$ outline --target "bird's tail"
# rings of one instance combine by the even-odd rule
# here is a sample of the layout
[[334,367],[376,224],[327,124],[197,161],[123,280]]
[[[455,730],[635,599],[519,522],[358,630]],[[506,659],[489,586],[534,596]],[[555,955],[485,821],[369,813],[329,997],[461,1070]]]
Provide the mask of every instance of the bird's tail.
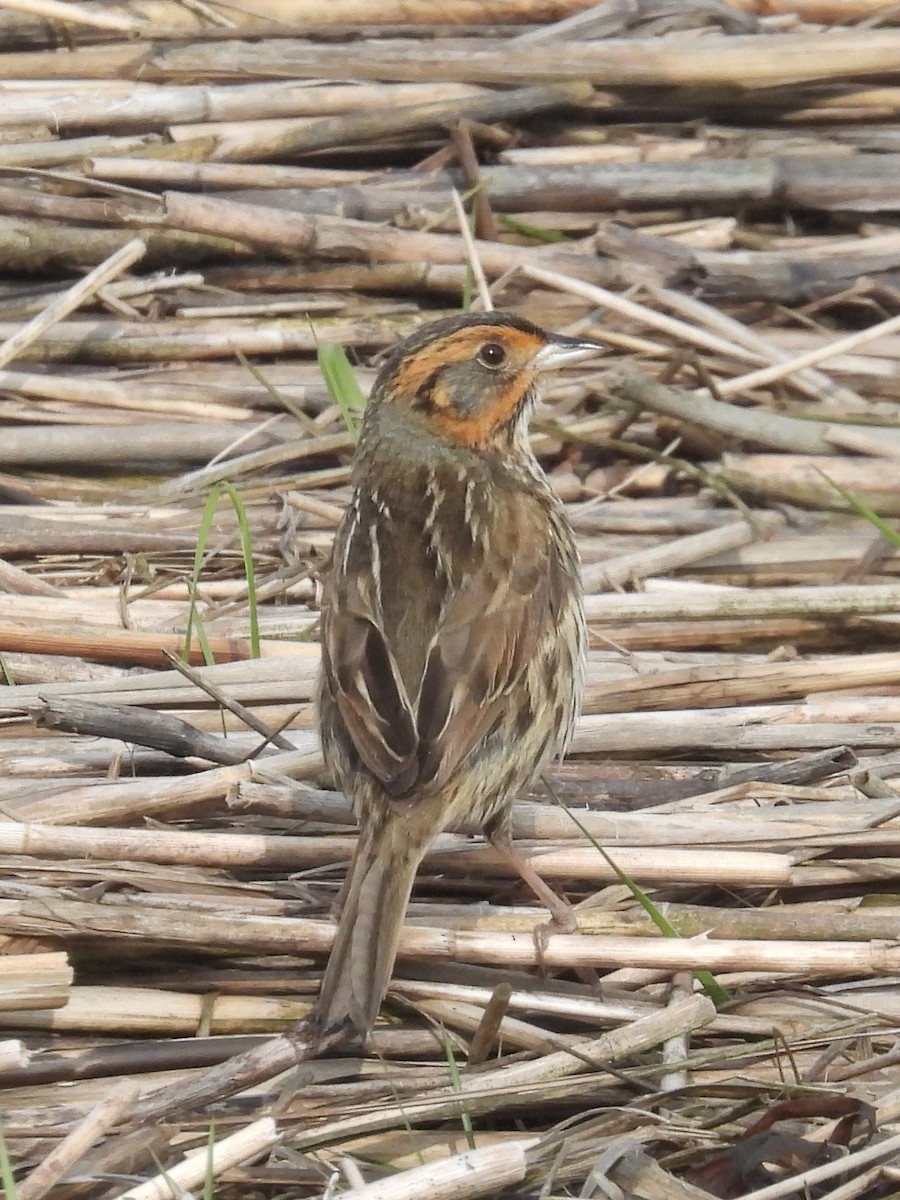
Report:
[[390,982],[409,899],[417,870],[429,842],[419,844],[399,822],[389,819],[373,830],[362,831],[350,872],[349,885],[318,998],[312,1016],[323,1032],[341,1025],[353,1025],[364,1040],[371,1030]]

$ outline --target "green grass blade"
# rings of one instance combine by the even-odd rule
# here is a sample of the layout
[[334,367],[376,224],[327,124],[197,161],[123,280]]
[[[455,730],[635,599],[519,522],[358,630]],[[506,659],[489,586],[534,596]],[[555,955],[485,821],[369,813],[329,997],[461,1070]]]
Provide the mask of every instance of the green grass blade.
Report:
[[343,420],[348,431],[355,440],[358,436],[360,425],[360,415],[365,406],[365,398],[358,384],[352,367],[342,346],[327,342],[319,345],[317,349],[317,361],[331,398],[340,410]]
[[[466,268],[461,299],[461,311],[468,314],[471,310],[475,289],[475,275],[470,258],[467,257]],[[474,236],[476,228],[474,205],[466,218],[470,233]],[[460,197],[460,204],[464,204],[472,200],[480,188],[477,187]]]
[[871,508],[859,496],[840,485],[820,469],[816,468],[820,476],[832,487],[837,491],[846,502],[856,513],[867,521],[891,542],[894,546],[900,546],[900,533]]
[[563,243],[573,240],[568,236],[558,231],[518,220],[505,214],[497,214],[496,218],[499,224],[510,231],[525,236],[542,243],[551,244]]
[[199,581],[206,554],[206,550],[221,490],[217,483],[211,491],[201,515],[191,574],[188,584],[190,599],[182,658],[189,662],[193,636],[195,632],[207,665],[211,665],[213,661],[198,609],[198,593]]
[[201,618],[198,613],[195,622],[195,629],[197,640],[203,655],[205,665],[214,665],[215,661],[214,655],[210,644]]
[[195,634],[207,665],[212,665],[214,658],[199,612],[198,599],[199,582],[216,511],[222,495],[227,495],[236,514],[247,586],[251,652],[253,658],[260,658],[260,642],[258,604],[256,593],[251,530],[243,501],[234,486],[226,481],[219,481],[211,490],[201,515],[189,586],[190,600],[183,653],[184,660],[189,662],[192,639]]
[[[556,802],[566,813],[580,831],[601,855],[613,871],[621,884],[628,888],[639,905],[643,908],[659,931],[666,937],[679,938],[679,934],[646,894],[618,865],[611,856],[583,824],[570,807],[563,802],[545,777],[544,782]],[[718,1007],[729,1002],[730,996],[707,970],[697,970],[692,973],[708,995]]]
[[229,496],[237,518],[247,586],[251,652],[251,657],[257,659],[261,657],[258,606],[256,591],[253,555],[252,537],[246,510],[240,495],[231,483],[224,481],[217,486]]
[[460,304],[462,313],[469,313],[471,309],[475,283],[474,273],[472,269],[471,264],[467,263]]
[[[444,1029],[443,1047],[452,1089],[456,1094],[462,1094],[462,1085],[458,1067],[450,1039]],[[472,1121],[468,1112],[461,1110],[461,1122],[466,1136],[469,1149],[475,1150],[476,1146]]]
[[303,410],[300,404],[278,389],[260,368],[250,361],[238,347],[234,347],[235,355],[241,364],[266,391],[275,402],[285,408],[301,425],[309,433],[314,434],[318,432],[313,418]]
[[206,1153],[206,1169],[203,1182],[203,1200],[214,1200],[215,1190],[215,1179],[213,1170],[215,1142],[215,1125],[213,1121],[210,1126],[207,1140]]

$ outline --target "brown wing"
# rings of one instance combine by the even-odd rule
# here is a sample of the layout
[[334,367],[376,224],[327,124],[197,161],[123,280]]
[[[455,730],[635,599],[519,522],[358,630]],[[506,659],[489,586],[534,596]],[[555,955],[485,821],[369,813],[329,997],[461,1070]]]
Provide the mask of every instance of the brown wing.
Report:
[[372,580],[355,576],[336,580],[331,604],[326,605],[322,633],[323,671],[347,731],[363,762],[389,792],[404,791],[414,785],[418,772],[418,737],[413,709],[381,627],[380,614]]
[[[363,762],[393,797],[425,796],[441,788],[495,725],[549,625],[555,623],[564,593],[564,571],[546,531],[546,514],[519,497],[511,500],[509,537],[495,540],[475,572],[463,572],[445,588],[427,629],[406,630],[404,645],[398,645],[396,611],[385,620],[386,603],[375,581],[387,577],[393,585],[401,570],[399,563],[385,576],[383,561],[376,570],[337,571],[323,624],[323,663],[328,683],[350,736]],[[422,648],[412,672],[408,660],[408,644],[417,632]]]

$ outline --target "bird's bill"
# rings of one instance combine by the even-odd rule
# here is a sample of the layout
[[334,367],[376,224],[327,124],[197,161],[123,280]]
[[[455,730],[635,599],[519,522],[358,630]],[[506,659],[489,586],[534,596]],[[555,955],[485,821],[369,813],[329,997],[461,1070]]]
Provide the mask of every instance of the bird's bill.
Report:
[[539,371],[550,370],[581,361],[593,356],[606,349],[601,343],[588,340],[562,336],[560,335],[542,346],[533,357],[531,365]]

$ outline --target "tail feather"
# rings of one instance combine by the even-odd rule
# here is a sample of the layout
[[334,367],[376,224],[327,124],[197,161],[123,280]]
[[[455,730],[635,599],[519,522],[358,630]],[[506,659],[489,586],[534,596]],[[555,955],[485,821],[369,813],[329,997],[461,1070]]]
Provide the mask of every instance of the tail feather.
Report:
[[390,982],[411,891],[426,846],[417,845],[389,819],[373,832],[363,832],[352,864],[349,885],[334,941],[313,1015],[322,1031],[350,1023],[364,1039],[371,1030]]

